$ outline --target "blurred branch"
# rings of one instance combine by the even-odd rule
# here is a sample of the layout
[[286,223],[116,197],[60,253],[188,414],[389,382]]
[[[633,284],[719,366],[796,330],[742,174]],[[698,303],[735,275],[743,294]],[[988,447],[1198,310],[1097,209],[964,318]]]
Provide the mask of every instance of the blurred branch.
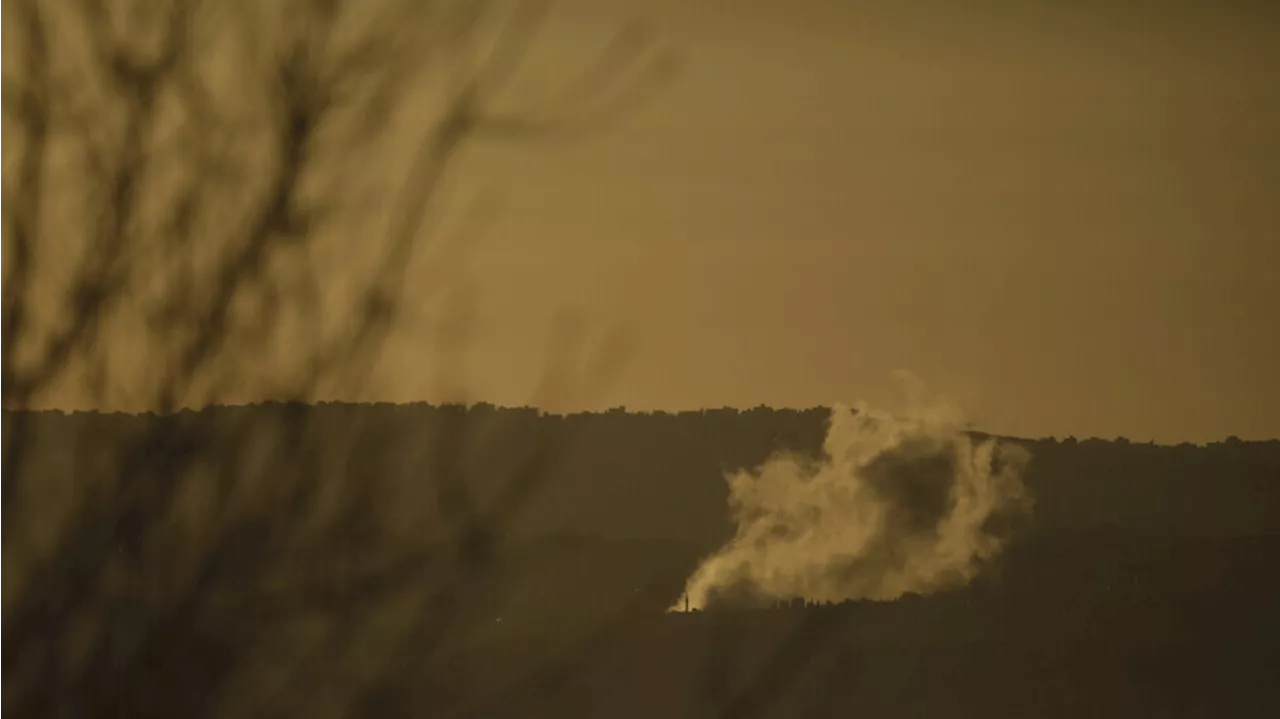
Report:
[[[402,601],[419,602],[377,663],[396,666],[410,685],[438,664],[416,662],[419,652],[446,647],[462,625],[454,622],[497,564],[493,544],[543,482],[559,444],[545,442],[485,507],[472,495],[458,457],[470,431],[461,416],[444,422],[432,447],[431,498],[439,525],[411,536],[389,530],[386,515],[400,507],[364,463],[417,454],[421,436],[390,432],[367,441],[354,427],[324,426],[323,409],[238,414],[181,412],[185,408],[262,392],[297,402],[314,399],[324,382],[356,383],[367,374],[397,319],[410,268],[458,149],[471,138],[566,136],[617,118],[622,108],[604,77],[644,63],[641,46],[630,44],[628,60],[593,70],[571,105],[535,119],[493,106],[529,50],[546,4],[523,4],[503,23],[491,50],[480,54],[483,9],[477,2],[427,4],[390,0],[374,9],[353,0],[283,0],[269,4],[17,0],[9,5],[21,51],[4,76],[4,117],[19,129],[4,176],[3,399],[5,408],[4,553],[10,569],[5,580],[5,708],[23,715],[127,715],[220,714],[258,694],[237,691],[293,621],[320,617],[333,656],[344,656]],[[352,171],[375,169],[382,142],[429,73],[457,70],[436,119],[419,128],[406,180],[387,182],[392,216],[387,231],[335,238],[333,222]],[[37,468],[49,456],[29,409],[58,397],[76,382],[87,385],[90,403],[104,407],[128,391],[155,414],[123,420],[109,456],[78,456],[85,445],[58,448],[75,462],[74,492],[59,506]],[[348,266],[325,267],[318,251],[331,241],[350,243],[377,262],[367,276]],[[324,303],[335,270],[354,282],[345,317],[326,319]],[[292,358],[265,367],[296,321],[307,333]],[[347,688],[352,701],[374,691],[372,682]]]
[[[11,82],[9,76],[4,77],[6,106],[13,109],[24,135],[14,183],[5,183],[3,189],[4,243],[2,318],[0,322],[0,390],[5,406],[10,405],[10,397],[17,397],[22,405],[28,391],[17,386],[21,378],[15,364],[17,342],[26,332],[31,319],[30,295],[37,242],[41,229],[40,209],[43,203],[43,190],[49,131],[48,87],[50,74],[47,29],[43,15],[35,0],[28,0],[17,6],[18,20],[24,41],[21,52],[26,78],[19,82]],[[10,465],[1,482],[4,519],[11,519],[17,496],[18,479],[14,460],[28,439],[24,422],[6,426],[3,438],[3,455]],[[16,109],[8,100],[16,100]]]

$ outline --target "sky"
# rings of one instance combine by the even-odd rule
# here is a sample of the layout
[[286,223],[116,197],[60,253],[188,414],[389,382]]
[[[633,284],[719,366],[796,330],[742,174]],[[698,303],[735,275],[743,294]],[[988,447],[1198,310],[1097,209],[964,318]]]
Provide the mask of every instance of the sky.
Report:
[[[460,186],[496,198],[496,214],[466,261],[475,296],[476,327],[465,360],[469,396],[511,405],[527,402],[555,332],[571,317],[585,333],[625,339],[626,363],[600,393],[579,405],[658,409],[767,405],[801,407],[862,400],[891,405],[898,393],[890,373],[910,369],[984,429],[1023,436],[1116,436],[1164,442],[1280,437],[1280,333],[1273,324],[1280,306],[1280,27],[1280,9],[1266,3],[1006,3],[728,2],[613,2],[559,2],[530,64],[528,87],[538,87],[582,61],[630,18],[647,22],[680,59],[681,72],[664,91],[606,133],[567,145],[481,146],[463,157]],[[391,352],[390,399],[430,394],[412,342]]]
[[[569,410],[622,406],[639,410],[761,405],[805,407],[862,401],[893,408],[900,395],[892,372],[909,369],[983,430],[1022,436],[1124,437],[1163,442],[1280,437],[1280,334],[1273,325],[1280,306],[1280,66],[1280,4],[1237,0],[1080,2],[785,0],[559,0],[505,101],[515,107],[568,80],[630,20],[649,26],[658,47],[678,57],[680,73],[607,131],[564,142],[476,142],[459,155],[444,196],[444,226],[458,226],[470,206],[482,207],[484,217],[450,258],[448,281],[467,314],[446,358],[429,335],[410,327],[393,338],[360,399],[407,401],[458,399]],[[415,268],[407,277],[410,307],[441,277]],[[595,369],[573,366],[573,337],[605,353]],[[564,375],[549,385],[539,380],[550,366]]]

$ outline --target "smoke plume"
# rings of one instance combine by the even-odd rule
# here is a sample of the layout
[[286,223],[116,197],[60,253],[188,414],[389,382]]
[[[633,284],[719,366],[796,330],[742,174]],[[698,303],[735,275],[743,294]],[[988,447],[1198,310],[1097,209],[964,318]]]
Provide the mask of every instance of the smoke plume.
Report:
[[[858,599],[893,600],[907,593],[925,594],[966,584],[1003,548],[1003,528],[1031,508],[1021,477],[1031,455],[1020,446],[991,440],[976,442],[963,430],[957,414],[944,407],[922,408],[915,398],[905,418],[861,405],[833,408],[821,459],[777,454],[760,467],[727,477],[730,487],[729,507],[738,529],[732,540],[702,563],[685,585],[689,609],[718,604],[753,604],[801,598],[819,602]],[[684,597],[671,610],[685,608]]]

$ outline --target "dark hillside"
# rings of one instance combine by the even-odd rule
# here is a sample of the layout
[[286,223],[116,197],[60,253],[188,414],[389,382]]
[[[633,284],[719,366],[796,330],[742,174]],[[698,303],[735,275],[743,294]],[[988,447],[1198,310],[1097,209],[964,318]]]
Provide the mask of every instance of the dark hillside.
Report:
[[[890,603],[664,615],[698,561],[729,535],[724,472],[757,465],[776,450],[819,452],[827,411],[765,410],[638,414],[619,411],[552,417],[527,409],[327,404],[224,407],[166,417],[50,412],[4,416],[6,434],[20,418],[27,433],[18,464],[6,455],[5,549],[6,613],[15,582],[49,544],[79,500],[109,501],[112,484],[94,470],[134,437],[202,419],[208,431],[234,424],[236,441],[222,450],[245,466],[273,460],[264,447],[280,439],[284,417],[303,418],[320,453],[321,483],[352,482],[382,488],[391,507],[438,509],[447,497],[436,490],[446,476],[461,477],[482,514],[496,509],[531,459],[548,450],[538,481],[487,549],[495,567],[464,614],[476,629],[460,666],[485,667],[481,686],[457,680],[456,691],[483,694],[605,629],[610,639],[566,680],[537,685],[521,716],[588,714],[608,705],[608,716],[666,716],[649,709],[689,698],[723,707],[744,691],[753,705],[776,707],[761,716],[796,716],[801,701],[829,695],[840,717],[856,710],[889,716],[933,715],[948,708],[971,707],[974,716],[1043,716],[1050,706],[1119,717],[1135,707],[1167,707],[1173,716],[1262,695],[1262,664],[1279,658],[1280,618],[1280,442],[1227,441],[1204,446],[1157,446],[1120,441],[1020,440],[1034,454],[1027,479],[1036,501],[1032,519],[986,573],[965,589]],[[778,659],[792,663],[777,688],[761,690],[751,678]],[[432,533],[442,522],[411,513],[404,531]],[[385,436],[417,437],[407,452],[385,452]],[[268,466],[251,473],[265,483],[285,469]],[[364,529],[354,525],[345,541],[358,550]],[[1155,687],[1178,686],[1184,695],[1158,698]],[[705,675],[709,655],[720,674]]]

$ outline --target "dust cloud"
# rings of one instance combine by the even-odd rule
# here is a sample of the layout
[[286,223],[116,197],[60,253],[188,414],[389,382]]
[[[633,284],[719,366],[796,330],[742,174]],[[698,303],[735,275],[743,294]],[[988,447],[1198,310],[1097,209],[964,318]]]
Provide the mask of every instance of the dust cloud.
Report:
[[861,599],[892,600],[908,593],[925,594],[965,585],[1003,548],[1011,521],[1025,516],[1032,506],[1022,478],[1031,455],[1021,446],[995,440],[975,441],[964,429],[958,412],[944,404],[923,405],[919,381],[905,374],[908,384],[908,412],[899,416],[861,404],[833,407],[822,457],[816,459],[792,454],[775,455],[758,468],[729,476],[729,508],[738,530],[732,540],[702,563],[686,583],[686,592],[669,611],[724,605],[754,605],[797,598],[819,602]]

